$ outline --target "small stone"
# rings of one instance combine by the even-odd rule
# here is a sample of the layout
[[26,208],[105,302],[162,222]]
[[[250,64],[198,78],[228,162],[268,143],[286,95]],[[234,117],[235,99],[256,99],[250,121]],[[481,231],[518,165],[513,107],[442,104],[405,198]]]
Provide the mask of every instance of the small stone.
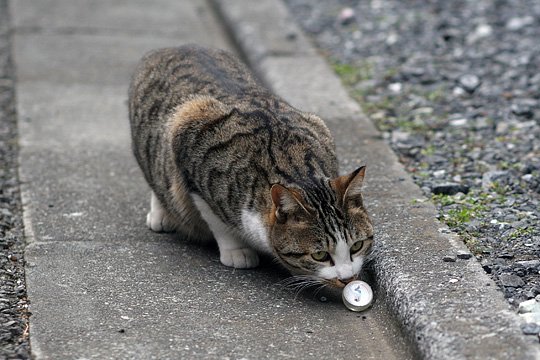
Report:
[[521,325],[521,329],[524,335],[536,335],[540,333],[540,325],[539,325],[535,323],[526,323]]
[[514,274],[520,277],[524,277],[525,275],[525,270],[523,269],[514,269]]
[[524,261],[518,261],[517,260],[516,265],[519,265],[530,270],[537,268],[540,268],[540,260],[526,260]]
[[516,202],[516,198],[511,196],[509,196],[504,203],[504,205],[508,207],[512,207],[515,203]]
[[523,28],[534,23],[534,18],[531,16],[527,16],[523,17],[516,17],[512,18],[507,22],[506,27],[508,29],[513,31],[522,29]]
[[480,118],[476,118],[474,124],[474,128],[477,130],[479,130],[491,128],[492,124],[491,125],[491,120],[485,117],[478,117]]
[[526,174],[521,177],[522,180],[529,183],[530,181],[531,183],[534,178],[535,177],[531,174]]
[[458,193],[465,193],[465,194],[469,192],[469,187],[461,184],[453,183],[444,183],[442,184],[436,185],[432,187],[432,193],[436,195],[442,194],[445,195],[454,195]]
[[445,262],[456,262],[456,257],[448,255],[447,255],[445,256],[444,256],[442,260]]
[[453,278],[449,280],[449,283],[456,283],[460,280],[459,279]]
[[521,313],[523,314],[519,314],[519,315],[524,322],[529,323],[533,323],[540,324],[540,313]]
[[461,87],[465,90],[470,93],[472,93],[480,86],[481,82],[478,76],[477,76],[473,74],[464,74],[458,78],[458,82],[460,86]]
[[0,210],[0,214],[4,216],[5,217],[12,217],[13,215],[13,213],[8,209],[3,208],[1,209]]
[[472,254],[470,252],[464,251],[458,251],[457,255],[457,258],[466,260],[472,258]]
[[461,127],[467,125],[468,120],[465,118],[458,118],[456,119],[450,120],[449,124],[452,126],[457,127]]
[[443,178],[446,174],[446,170],[442,169],[438,170],[437,170],[433,172],[433,176],[436,178]]
[[417,115],[430,115],[433,113],[434,109],[431,107],[423,106],[425,107],[420,107],[413,110],[412,113],[412,114]]
[[455,96],[461,96],[467,93],[466,92],[462,87],[457,86],[453,88],[452,93]]
[[482,179],[482,188],[485,190],[489,190],[492,186],[492,184],[496,182],[500,184],[501,185],[505,185],[509,182],[510,178],[510,175],[508,171],[488,171],[483,174]]
[[526,131],[533,130],[533,129],[536,125],[536,121],[535,120],[532,120],[528,121],[523,121],[516,124],[514,124],[516,130],[522,130]]
[[392,83],[388,85],[388,89],[393,92],[396,93],[400,93],[402,89],[402,84],[400,83]]
[[524,117],[529,119],[533,117],[534,116],[534,112],[532,108],[528,103],[524,102],[520,102],[518,103],[514,103],[511,105],[511,109],[512,113],[518,116]]
[[538,73],[534,75],[529,79],[529,81],[531,84],[535,84],[540,85],[540,73]]
[[507,134],[510,128],[510,124],[506,122],[500,122],[498,123],[497,123],[495,131],[496,131],[496,134],[501,135]]
[[419,77],[425,74],[425,70],[423,67],[405,66],[402,69],[402,73],[407,76],[414,77]]
[[405,152],[410,152],[414,149],[419,149],[424,147],[426,140],[424,136],[420,134],[411,134],[410,132],[406,132],[397,130],[392,132],[391,141],[398,150]]
[[523,280],[518,276],[513,274],[505,273],[504,273],[499,276],[499,280],[500,280],[502,285],[506,287],[515,287],[513,288],[521,287],[525,284]]
[[393,45],[398,42],[399,38],[399,35],[395,32],[390,32],[387,37],[385,41],[387,45]]
[[338,17],[339,22],[343,25],[345,25],[349,24],[353,22],[355,18],[355,11],[351,8],[347,7],[342,9]]
[[472,33],[468,35],[466,39],[468,43],[473,43],[483,38],[487,37],[491,35],[493,31],[492,27],[488,24],[479,24],[473,31]]
[[466,228],[466,231],[470,233],[477,232],[481,226],[481,222],[477,220],[472,220],[465,224],[464,224]]
[[442,165],[447,163],[448,161],[448,157],[443,156],[435,154],[434,155],[428,156],[425,157],[425,161],[430,165]]
[[523,313],[540,313],[540,302],[535,299],[532,299],[521,302],[518,307],[518,313],[522,314]]

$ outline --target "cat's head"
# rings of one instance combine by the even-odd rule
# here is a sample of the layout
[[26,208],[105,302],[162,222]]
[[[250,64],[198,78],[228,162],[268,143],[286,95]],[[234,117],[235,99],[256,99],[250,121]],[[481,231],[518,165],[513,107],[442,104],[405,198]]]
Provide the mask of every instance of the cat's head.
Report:
[[350,174],[332,179],[309,183],[302,187],[287,187],[277,184],[272,186],[271,191],[273,206],[271,220],[270,242],[277,257],[294,275],[306,275],[314,277],[322,283],[336,287],[342,287],[357,277],[373,242],[373,228],[372,223],[363,205],[361,189],[366,167],[361,167]]

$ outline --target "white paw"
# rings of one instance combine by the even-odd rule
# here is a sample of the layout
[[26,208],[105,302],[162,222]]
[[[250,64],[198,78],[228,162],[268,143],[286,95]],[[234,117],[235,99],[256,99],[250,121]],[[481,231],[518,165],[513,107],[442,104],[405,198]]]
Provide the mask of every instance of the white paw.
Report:
[[166,216],[164,211],[150,211],[147,215],[146,222],[147,226],[153,231],[158,232],[172,232],[175,230],[173,225],[167,216]]
[[222,263],[227,266],[232,267],[239,269],[244,269],[257,267],[259,263],[259,257],[255,251],[249,248],[239,248],[241,249],[223,250],[220,251],[220,259]]

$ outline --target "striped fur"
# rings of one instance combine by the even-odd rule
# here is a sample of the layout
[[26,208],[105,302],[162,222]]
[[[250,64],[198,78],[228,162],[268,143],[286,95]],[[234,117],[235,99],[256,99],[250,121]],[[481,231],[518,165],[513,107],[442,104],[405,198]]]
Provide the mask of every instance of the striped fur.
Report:
[[[270,253],[294,273],[312,277],[331,285],[340,286],[356,276],[371,245],[373,233],[371,222],[363,206],[360,190],[365,168],[339,178],[332,136],[320,118],[297,110],[259,84],[246,67],[229,53],[191,45],[154,51],[145,56],[135,71],[129,91],[129,108],[134,154],[153,193],[152,208],[148,216],[148,225],[155,231],[175,230],[187,236],[203,239],[215,238],[220,249],[221,260],[225,265],[243,268],[256,266],[258,262],[256,251]],[[362,247],[353,253],[349,250],[356,241],[361,241]],[[315,252],[328,252],[328,258],[316,260]]]

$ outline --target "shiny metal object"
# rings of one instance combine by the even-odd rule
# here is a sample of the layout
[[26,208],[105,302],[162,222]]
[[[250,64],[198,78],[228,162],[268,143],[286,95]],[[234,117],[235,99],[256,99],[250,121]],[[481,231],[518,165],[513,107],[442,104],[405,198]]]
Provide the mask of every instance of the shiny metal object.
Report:
[[347,284],[343,290],[342,296],[343,302],[347,308],[353,311],[362,311],[370,307],[372,303],[373,299],[373,292],[370,286],[366,282],[358,280],[356,280]]

